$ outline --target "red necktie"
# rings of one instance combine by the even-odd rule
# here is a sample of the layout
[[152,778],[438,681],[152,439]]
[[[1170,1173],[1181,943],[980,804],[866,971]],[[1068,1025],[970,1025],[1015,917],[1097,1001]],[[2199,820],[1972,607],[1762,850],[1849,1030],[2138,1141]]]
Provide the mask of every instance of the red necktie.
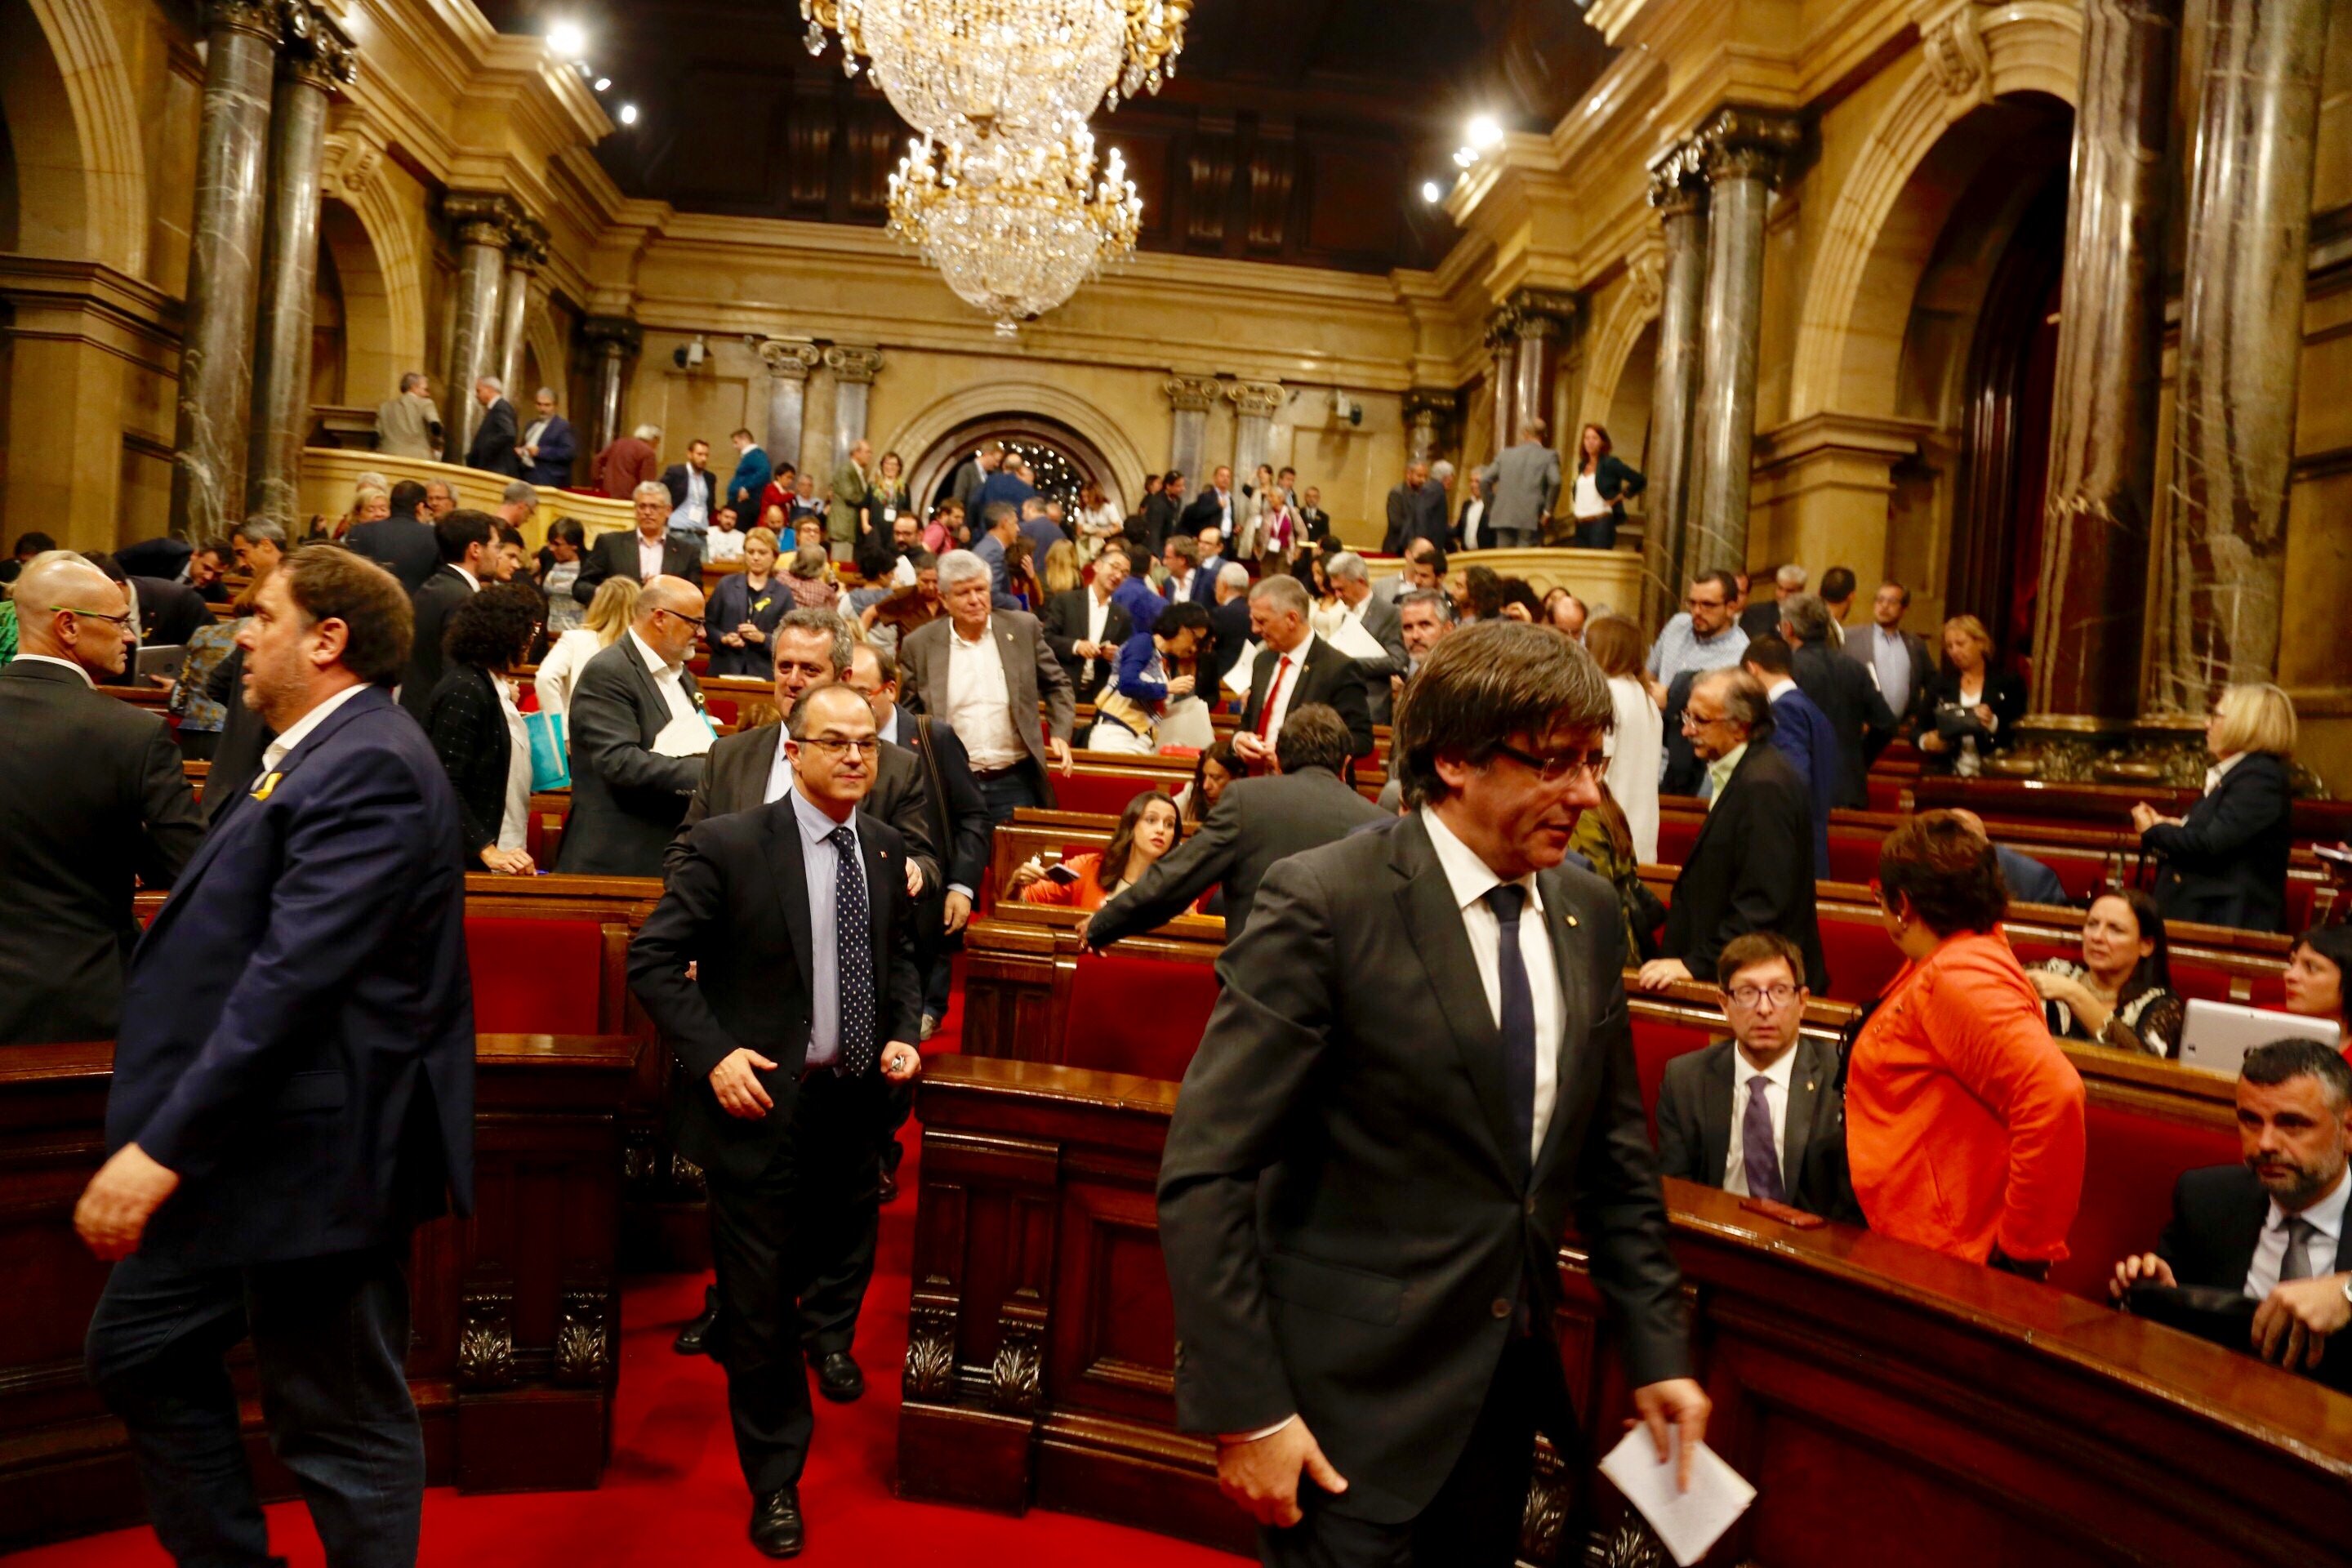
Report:
[[1286,654],[1280,658],[1276,673],[1270,684],[1256,728],[1256,735],[1263,742],[1267,740],[1285,678],[1291,661],[1289,656]]

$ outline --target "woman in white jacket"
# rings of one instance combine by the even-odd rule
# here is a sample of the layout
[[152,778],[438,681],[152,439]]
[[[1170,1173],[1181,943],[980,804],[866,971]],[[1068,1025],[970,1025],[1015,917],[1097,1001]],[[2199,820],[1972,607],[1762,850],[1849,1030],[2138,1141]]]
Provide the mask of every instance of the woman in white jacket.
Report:
[[1664,727],[1662,712],[1642,680],[1643,649],[1638,626],[1622,616],[1595,616],[1585,627],[1584,644],[1609,680],[1614,716],[1605,782],[1624,812],[1638,859],[1647,865],[1657,860],[1659,824],[1659,784],[1663,762]]
[[539,667],[533,681],[540,712],[561,714],[567,712],[571,688],[587,660],[619,639],[634,621],[641,587],[634,579],[614,575],[600,584],[580,626],[562,633]]

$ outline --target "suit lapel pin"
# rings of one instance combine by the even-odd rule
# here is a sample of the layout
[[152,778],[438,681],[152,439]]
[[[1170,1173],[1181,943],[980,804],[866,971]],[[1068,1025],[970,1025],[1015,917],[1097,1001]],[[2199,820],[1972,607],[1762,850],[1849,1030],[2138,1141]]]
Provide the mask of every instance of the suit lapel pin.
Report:
[[1572,929],[1579,929],[1579,920],[1572,912],[1564,916],[1567,926]]
[[268,773],[250,792],[251,797],[258,801],[265,801],[270,796],[276,785],[284,776],[282,773],[274,771]]

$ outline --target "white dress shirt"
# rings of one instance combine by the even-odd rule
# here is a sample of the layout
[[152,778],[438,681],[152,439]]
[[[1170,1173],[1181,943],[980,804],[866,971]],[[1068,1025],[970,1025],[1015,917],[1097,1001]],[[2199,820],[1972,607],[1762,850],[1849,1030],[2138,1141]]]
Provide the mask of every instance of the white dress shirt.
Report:
[[[1529,875],[1515,882],[1526,891],[1527,902],[1518,923],[1521,955],[1529,983],[1537,1042],[1530,1163],[1542,1148],[1557,1092],[1558,1056],[1564,1026],[1564,1004],[1559,976],[1545,925],[1547,916],[1535,876]],[[1428,807],[1421,815],[1459,910],[1496,1027],[1501,1027],[1500,921],[1484,896],[1504,881]]]
[[671,718],[650,748],[657,754],[681,757],[707,754],[716,738],[711,728],[683,687],[683,663],[672,667],[632,627],[627,637],[664,699]]
[[994,773],[1017,764],[1028,754],[1013,724],[1008,681],[991,617],[977,640],[967,641],[950,620],[949,626],[949,661],[946,710],[941,715],[965,743],[971,767],[979,773]]
[[[1104,638],[1110,600],[1089,588],[1087,592],[1087,627],[1085,639],[1100,646]],[[1089,700],[1108,672],[1111,658],[1099,656],[1087,660],[1084,668],[1087,690],[1079,694],[1081,700]]]
[[636,533],[640,583],[648,582],[655,577],[662,574],[665,556],[665,546],[667,535],[666,530],[664,534],[650,541],[640,531]]
[[[2311,1279],[2321,1278],[2337,1271],[2342,1230],[2348,1196],[2352,1196],[2352,1170],[2342,1173],[2331,1192],[2296,1215],[2315,1228],[2306,1246]],[[2273,1199],[2244,1283],[2243,1294],[2254,1300],[2266,1300],[2279,1283],[2288,1245],[2287,1222],[2289,1217]]]
[[[1304,664],[1314,639],[1312,633],[1286,654],[1276,651],[1274,673],[1269,679],[1266,700],[1267,710],[1261,713],[1261,725],[1253,732],[1261,733],[1270,746],[1277,738],[1304,672]],[[1282,666],[1285,658],[1288,660],[1287,670]]]
[[1870,632],[1871,667],[1884,700],[1900,714],[1911,695],[1910,683],[1913,671],[1910,651],[1899,629],[1892,630],[1874,624]]
[[672,514],[671,525],[691,532],[706,531],[710,521],[713,478],[708,470],[697,470],[689,466],[687,470],[684,495]]
[[1612,509],[1600,495],[1595,474],[1589,472],[1580,472],[1576,477],[1573,493],[1573,515],[1580,520],[1588,520],[1609,515]]
[[362,682],[352,685],[318,703],[268,744],[263,754],[262,768],[265,775],[277,770],[289,753],[334,711],[368,687]]
[[2227,775],[2242,759],[2245,753],[2238,752],[2221,761],[2215,765],[2206,770],[2202,793],[2209,795],[2213,793]]
[[516,701],[515,685],[507,679],[493,676],[492,680],[499,698],[509,742],[509,764],[503,811],[495,844],[498,848],[509,850],[526,848],[533,769],[528,731]]
[[1727,1165],[1722,1184],[1726,1192],[1740,1196],[1750,1196],[1745,1171],[1744,1121],[1753,1082],[1763,1081],[1774,1135],[1774,1162],[1781,1167],[1784,1194],[1793,1192],[1795,1184],[1785,1163],[1786,1132],[1790,1085],[1798,1051],[1793,1042],[1770,1067],[1759,1072],[1735,1045],[1733,1055],[1735,1082]]

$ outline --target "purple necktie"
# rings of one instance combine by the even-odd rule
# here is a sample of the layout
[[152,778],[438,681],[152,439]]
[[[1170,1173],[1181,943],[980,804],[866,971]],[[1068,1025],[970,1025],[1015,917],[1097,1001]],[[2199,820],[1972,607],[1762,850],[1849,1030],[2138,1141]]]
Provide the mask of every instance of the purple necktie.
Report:
[[1785,1202],[1785,1191],[1767,1093],[1769,1079],[1759,1074],[1748,1079],[1749,1093],[1742,1128],[1743,1163],[1749,1196],[1778,1202]]

